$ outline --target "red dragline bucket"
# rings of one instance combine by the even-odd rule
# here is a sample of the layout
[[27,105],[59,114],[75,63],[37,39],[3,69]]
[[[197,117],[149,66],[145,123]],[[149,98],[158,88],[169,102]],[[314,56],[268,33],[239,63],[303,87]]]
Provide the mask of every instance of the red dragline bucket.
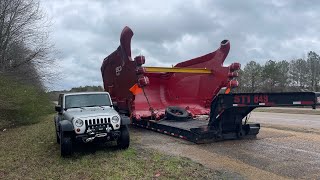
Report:
[[117,104],[120,111],[136,119],[159,119],[163,118],[166,108],[172,106],[178,106],[187,110],[192,116],[199,115],[208,115],[210,112],[210,105],[212,101],[223,87],[229,88],[238,87],[238,82],[233,78],[239,76],[236,71],[240,69],[240,63],[232,63],[229,67],[224,67],[223,64],[229,52],[230,44],[229,40],[224,40],[220,43],[220,47],[215,51],[199,57],[178,63],[173,67],[143,67],[146,60],[144,56],[138,56],[132,59],[131,54],[131,39],[133,35],[133,31],[129,27],[125,27],[122,31],[120,38],[120,46],[114,52],[104,59],[101,69],[105,90],[109,92],[112,98]]

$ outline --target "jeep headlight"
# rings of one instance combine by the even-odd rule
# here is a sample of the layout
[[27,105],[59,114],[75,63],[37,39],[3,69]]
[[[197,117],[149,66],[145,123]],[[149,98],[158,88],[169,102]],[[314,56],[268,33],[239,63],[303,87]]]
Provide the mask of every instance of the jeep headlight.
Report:
[[113,116],[112,119],[112,123],[118,123],[119,121],[119,117],[117,116]]
[[78,118],[75,122],[75,124],[78,128],[79,127],[83,126],[84,122],[83,124],[83,120],[79,119]]

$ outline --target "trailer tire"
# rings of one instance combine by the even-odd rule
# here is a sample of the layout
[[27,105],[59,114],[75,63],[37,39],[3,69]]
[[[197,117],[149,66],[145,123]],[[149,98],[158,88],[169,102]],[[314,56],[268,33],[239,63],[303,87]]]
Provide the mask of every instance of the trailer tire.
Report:
[[176,106],[170,106],[166,108],[165,113],[166,119],[171,120],[177,120],[181,121],[182,120],[186,120],[189,116],[189,115],[188,111],[183,108]]

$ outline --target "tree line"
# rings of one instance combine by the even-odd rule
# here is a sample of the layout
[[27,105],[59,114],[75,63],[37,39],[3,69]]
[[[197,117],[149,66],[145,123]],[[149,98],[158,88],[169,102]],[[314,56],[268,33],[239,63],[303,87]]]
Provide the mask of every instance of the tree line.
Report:
[[316,91],[320,91],[320,56],[313,51],[309,51],[306,58],[302,58],[294,59],[289,61],[285,60],[280,61],[268,60],[265,64],[261,64],[255,61],[251,61],[244,66],[244,68],[239,71],[239,76],[237,79],[239,82],[239,87],[232,90],[235,92],[246,92],[250,93],[259,92],[285,92]]
[[101,86],[87,86],[89,85],[86,86],[74,87],[69,90],[56,91],[52,91],[48,92],[48,94],[50,98],[50,100],[55,101],[57,101],[59,96],[59,94],[63,93],[76,92],[103,92],[104,90],[105,89]]

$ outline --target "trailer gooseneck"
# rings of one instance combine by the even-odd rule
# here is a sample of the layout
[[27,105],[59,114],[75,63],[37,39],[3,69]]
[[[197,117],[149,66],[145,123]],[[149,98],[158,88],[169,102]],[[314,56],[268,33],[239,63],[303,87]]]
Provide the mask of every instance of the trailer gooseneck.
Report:
[[[145,56],[137,56],[132,61],[131,54],[131,40],[133,33],[130,28],[125,27],[121,33],[120,42],[120,46],[114,52],[104,59],[101,69],[105,90],[109,92],[114,102],[116,102],[120,113],[130,116],[132,124],[138,126],[198,143],[215,140],[234,139],[250,136],[256,136],[259,132],[260,128],[260,124],[251,124],[246,121],[249,113],[256,108],[261,107],[286,106],[309,106],[315,108],[320,102],[320,93],[310,92],[278,93],[250,93],[228,94],[218,94],[223,87],[227,88],[227,92],[232,88],[238,87],[238,83],[235,78],[238,76],[237,70],[241,69],[239,63],[232,63],[229,67],[224,67],[223,63],[228,54],[230,47],[230,42],[224,39],[217,50],[203,56],[179,63],[175,66],[171,68],[157,67],[144,67],[145,60]],[[200,115],[207,115],[210,119],[204,120],[196,118]]]

